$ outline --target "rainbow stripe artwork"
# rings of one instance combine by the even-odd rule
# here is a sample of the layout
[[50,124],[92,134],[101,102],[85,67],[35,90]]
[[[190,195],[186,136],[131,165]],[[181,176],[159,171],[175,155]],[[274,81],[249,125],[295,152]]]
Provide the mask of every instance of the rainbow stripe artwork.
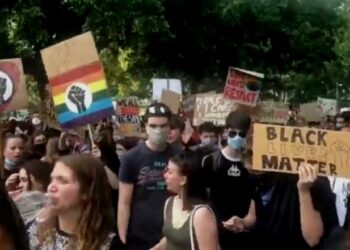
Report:
[[71,129],[93,123],[97,122],[104,118],[115,114],[114,108],[106,82],[103,67],[100,61],[91,32],[88,32],[43,50],[42,55],[43,60],[50,84],[52,96],[57,118],[60,124],[63,129]]
[[96,62],[89,65],[85,65],[50,79],[51,91],[58,119],[63,129],[64,128],[73,128],[95,122],[115,113],[113,105],[108,90],[102,66],[100,62]]

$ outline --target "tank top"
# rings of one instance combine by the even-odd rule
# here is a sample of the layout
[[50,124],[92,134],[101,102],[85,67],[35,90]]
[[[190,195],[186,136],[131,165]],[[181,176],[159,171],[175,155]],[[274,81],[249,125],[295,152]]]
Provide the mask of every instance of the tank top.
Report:
[[174,197],[171,197],[167,203],[165,209],[165,218],[163,228],[163,234],[166,239],[166,246],[165,250],[191,250],[190,221],[190,215],[180,228],[174,228],[172,223],[173,209]]

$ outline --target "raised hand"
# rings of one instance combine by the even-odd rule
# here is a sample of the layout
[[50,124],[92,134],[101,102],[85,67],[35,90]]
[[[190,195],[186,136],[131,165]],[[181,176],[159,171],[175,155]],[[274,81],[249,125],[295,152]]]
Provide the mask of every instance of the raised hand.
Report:
[[299,179],[297,185],[299,192],[308,192],[310,188],[316,180],[317,178],[317,172],[316,167],[310,164],[302,163],[304,164],[301,164],[298,171],[299,173]]
[[77,107],[78,113],[82,113],[82,112],[86,111],[85,102],[84,104],[85,96],[85,90],[79,87],[80,86],[72,86],[68,94],[68,99]]
[[0,104],[3,104],[5,102],[4,97],[4,95],[6,91],[6,79],[1,77],[0,78]]

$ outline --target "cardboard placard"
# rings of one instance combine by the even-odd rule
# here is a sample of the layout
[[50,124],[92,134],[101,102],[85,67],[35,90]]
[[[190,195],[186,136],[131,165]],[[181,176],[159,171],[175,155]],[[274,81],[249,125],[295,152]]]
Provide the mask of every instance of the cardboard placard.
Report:
[[102,65],[99,59],[92,34],[88,32],[57,44],[41,51],[43,61],[48,76],[56,112],[58,120],[62,128],[69,129],[97,122],[102,119],[115,113],[110,94],[108,90]]
[[243,104],[249,106],[256,106],[259,95],[260,94],[261,84],[260,80],[265,76],[259,73],[240,69],[238,68],[230,67],[229,69],[225,87],[224,92],[224,97],[233,100],[237,103]]
[[237,104],[232,100],[223,98],[223,94],[197,94],[196,97],[196,103],[193,120],[193,125],[198,126],[204,122],[208,121],[213,123],[218,126],[225,126],[225,120],[229,113],[237,109]]
[[274,124],[284,124],[287,122],[289,115],[289,108],[287,104],[279,102],[269,101],[264,101],[260,103],[261,107],[261,110],[259,116],[259,121],[262,122]]
[[322,121],[323,114],[322,113],[320,108],[319,107],[318,103],[314,102],[313,103],[309,103],[301,104],[300,107],[300,112],[302,117],[304,117],[307,122],[318,122]]
[[299,164],[306,162],[314,165],[320,175],[332,175],[346,178],[350,178],[350,167],[349,163],[350,157],[350,133],[334,131],[314,129],[294,127],[272,125],[254,124],[253,153],[253,169],[257,170],[290,173],[297,173]]
[[0,60],[0,112],[6,112],[13,111],[24,108],[28,107],[28,102],[27,91],[25,83],[25,78],[24,76],[22,63],[21,59],[8,59],[4,60]]
[[335,116],[337,112],[337,100],[333,99],[327,99],[318,97],[318,98],[317,102],[319,107],[321,111],[324,116]]
[[126,97],[128,98],[123,98],[118,100],[117,103],[117,114],[119,126],[120,131],[122,132],[124,136],[139,136],[141,132],[140,117],[139,118],[140,112],[139,103],[137,97]]
[[173,114],[178,114],[180,106],[181,96],[175,92],[168,90],[163,90],[163,91],[160,102],[165,104],[169,107]]

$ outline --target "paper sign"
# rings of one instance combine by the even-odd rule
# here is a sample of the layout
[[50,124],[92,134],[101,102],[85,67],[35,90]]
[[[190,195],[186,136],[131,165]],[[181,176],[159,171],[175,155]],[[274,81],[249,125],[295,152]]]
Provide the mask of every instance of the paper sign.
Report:
[[24,108],[28,107],[28,100],[27,93],[23,71],[23,68],[21,59],[8,59],[4,60],[0,60],[0,112],[4,112],[13,111]]
[[163,92],[163,90],[169,90],[174,92],[180,95],[182,95],[182,84],[180,80],[178,79],[152,79],[153,91],[153,100],[160,100]]
[[260,80],[265,76],[259,73],[250,71],[244,70],[237,68],[230,67],[229,70],[225,87],[224,92],[224,97],[233,100],[238,103],[250,106],[256,106],[260,91],[261,87],[261,83]]
[[58,120],[63,128],[73,128],[97,122],[102,119],[114,114],[114,110],[110,94],[108,90],[102,65],[99,59],[93,38],[91,32],[88,32],[50,47],[41,51],[42,57],[51,87],[51,92],[53,99]]
[[276,172],[293,173],[297,173],[299,164],[306,162],[314,165],[320,175],[334,175],[339,177],[350,178],[350,133],[345,132],[293,127],[256,124],[254,126],[253,153],[253,165],[255,170],[271,171]]
[[117,114],[119,126],[119,128],[122,132],[124,136],[139,136],[141,132],[140,117],[139,118],[140,110],[138,103],[138,98],[136,97],[129,97],[127,98],[123,98],[118,100],[117,103]]
[[178,114],[179,110],[180,104],[181,95],[180,95],[175,92],[167,90],[163,90],[162,96],[161,99],[161,103],[163,103],[167,105],[169,107],[173,114]]
[[229,113],[237,108],[237,104],[232,100],[223,98],[223,94],[197,94],[196,97],[196,104],[194,113],[193,124],[194,126],[198,126],[203,123],[207,121],[212,122],[218,126],[225,126],[225,120]]
[[321,98],[319,96],[317,101],[319,108],[320,108],[323,115],[326,116],[335,116],[337,112],[337,100]]
[[307,122],[317,122],[322,121],[322,117],[323,115],[320,108],[319,107],[318,103],[314,102],[315,103],[309,103],[301,104],[300,107],[300,112],[302,117],[304,117]]

